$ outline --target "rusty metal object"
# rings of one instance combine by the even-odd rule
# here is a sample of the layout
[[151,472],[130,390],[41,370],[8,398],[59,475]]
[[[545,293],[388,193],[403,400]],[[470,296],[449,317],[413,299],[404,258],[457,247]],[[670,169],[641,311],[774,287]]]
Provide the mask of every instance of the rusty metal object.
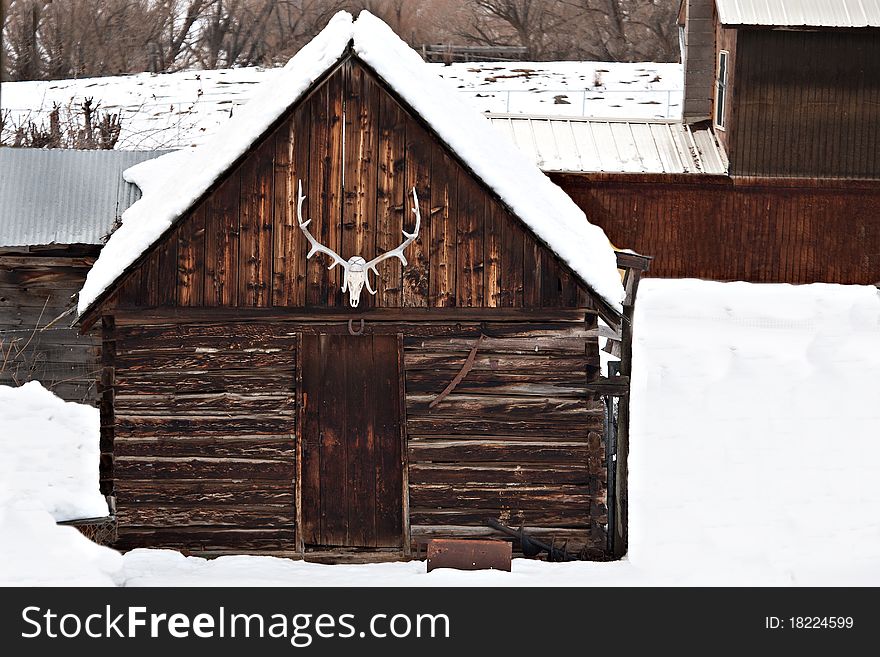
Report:
[[548,543],[528,535],[521,526],[518,530],[506,526],[494,519],[487,519],[486,524],[496,530],[515,538],[519,541],[522,553],[527,557],[538,557],[542,552],[547,552],[547,560],[553,562],[563,562],[581,560],[590,560],[586,549],[577,553],[569,552],[566,548],[567,544],[558,545],[554,542]]
[[443,391],[436,396],[429,404],[429,408],[433,408],[446,398],[467,375],[470,371],[475,361],[478,350],[486,335],[481,334],[470,351],[468,356],[461,370],[452,380]]
[[440,568],[452,568],[462,570],[471,570],[492,569],[510,572],[511,568],[512,548],[510,542],[495,540],[433,539],[428,543],[427,552],[427,572]]

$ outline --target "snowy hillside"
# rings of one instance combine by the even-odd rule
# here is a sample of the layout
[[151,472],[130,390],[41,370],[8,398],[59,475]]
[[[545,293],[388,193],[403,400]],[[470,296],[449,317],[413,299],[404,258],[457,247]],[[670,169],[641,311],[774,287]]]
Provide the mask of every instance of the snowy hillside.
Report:
[[[165,550],[135,550],[120,558],[111,551],[89,546],[70,528],[52,526],[50,517],[35,504],[31,511],[0,505],[0,583],[57,583],[62,576],[104,585],[113,581],[134,585],[494,585],[641,585],[664,584],[715,585],[880,585],[880,406],[876,403],[880,378],[880,294],[874,287],[823,285],[800,286],[647,279],[640,289],[635,322],[630,469],[630,553],[624,562],[551,564],[515,559],[512,573],[437,571],[426,575],[423,562],[344,566],[326,566],[266,557],[225,557],[208,561]],[[47,397],[42,408],[27,401],[37,395],[35,389],[1,390],[3,399],[23,399],[17,417],[32,416],[30,437],[21,431],[3,449],[17,458],[16,449],[34,454],[50,421],[73,428],[88,415]],[[54,477],[66,475],[57,454],[45,454],[45,468]],[[84,421],[97,445],[97,414]],[[10,435],[7,415],[0,412],[0,437]],[[46,494],[17,479],[38,500]]]
[[[45,122],[55,103],[63,108],[63,115],[87,98],[94,98],[103,110],[121,114],[123,128],[117,148],[134,150],[146,150],[183,147],[201,143],[252,97],[259,83],[271,81],[280,69],[242,68],[152,75],[148,73],[136,75],[64,80],[4,83],[0,108],[8,118],[4,127],[6,139],[14,128],[30,118]],[[434,70],[481,111],[549,115],[631,118],[680,118],[683,77],[681,64],[578,62],[502,62],[482,63],[430,64]]]

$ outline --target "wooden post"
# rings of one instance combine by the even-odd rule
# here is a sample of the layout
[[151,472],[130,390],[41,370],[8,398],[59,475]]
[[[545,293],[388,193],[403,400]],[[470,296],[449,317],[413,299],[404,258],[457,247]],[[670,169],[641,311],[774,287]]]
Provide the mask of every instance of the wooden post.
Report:
[[[612,553],[615,558],[622,558],[628,550],[628,473],[630,393],[620,397],[619,407],[616,462],[615,463],[615,484],[612,493],[614,497],[614,526],[610,529],[612,533],[611,540]],[[621,326],[621,348],[620,375],[631,382],[633,321],[637,289],[642,274],[649,269],[651,257],[619,252],[617,256],[618,266],[626,270],[624,283],[626,294],[624,302],[624,319]]]

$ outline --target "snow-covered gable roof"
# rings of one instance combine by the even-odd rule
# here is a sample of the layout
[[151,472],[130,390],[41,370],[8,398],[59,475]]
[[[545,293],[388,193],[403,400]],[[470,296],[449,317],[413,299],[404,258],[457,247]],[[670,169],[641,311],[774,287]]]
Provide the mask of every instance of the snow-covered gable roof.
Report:
[[224,131],[182,157],[178,154],[159,184],[154,178],[144,189],[144,196],[123,214],[121,227],[113,234],[90,271],[79,295],[78,310],[82,317],[126,271],[240,159],[262,135],[326,73],[346,55],[349,47],[426,122],[471,171],[499,196],[522,221],[565,262],[584,283],[613,308],[620,309],[624,294],[618,273],[615,255],[602,229],[590,223],[580,208],[477,111],[449,93],[447,87],[427,69],[421,58],[382,21],[363,10],[356,21],[346,12],[337,13],[323,30],[291,59],[281,72],[226,124]]

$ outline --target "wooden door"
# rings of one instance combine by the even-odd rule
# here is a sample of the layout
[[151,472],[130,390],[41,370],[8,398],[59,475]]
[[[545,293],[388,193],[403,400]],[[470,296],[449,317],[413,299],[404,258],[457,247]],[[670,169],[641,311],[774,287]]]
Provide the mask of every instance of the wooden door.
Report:
[[303,335],[301,363],[302,371],[301,527],[304,546],[397,547],[402,546],[402,476],[398,350],[397,337],[384,335]]

